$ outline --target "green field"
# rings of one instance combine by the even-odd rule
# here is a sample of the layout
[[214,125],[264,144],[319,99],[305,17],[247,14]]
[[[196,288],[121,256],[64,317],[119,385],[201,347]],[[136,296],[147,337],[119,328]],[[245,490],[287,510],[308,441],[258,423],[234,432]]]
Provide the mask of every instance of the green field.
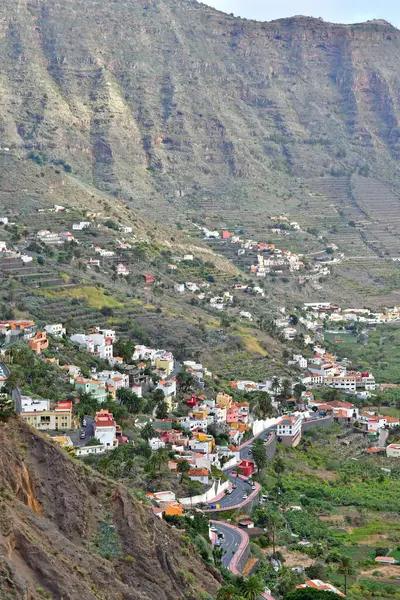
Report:
[[[372,371],[378,383],[400,383],[400,326],[398,325],[382,325],[377,327],[375,331],[371,331],[368,336],[368,345],[363,344],[363,337],[342,332],[339,334],[333,334],[329,333],[325,335],[325,340],[328,344],[329,348],[342,358],[346,357],[351,360],[354,368],[362,371],[367,370]],[[341,342],[334,342],[333,339],[341,339]]]

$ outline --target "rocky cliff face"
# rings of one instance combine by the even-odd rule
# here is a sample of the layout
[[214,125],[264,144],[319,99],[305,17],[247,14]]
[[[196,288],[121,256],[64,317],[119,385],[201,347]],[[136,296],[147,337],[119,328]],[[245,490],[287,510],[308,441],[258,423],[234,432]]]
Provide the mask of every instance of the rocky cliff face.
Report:
[[1,599],[17,598],[24,599],[49,598],[69,600],[158,600],[197,599],[202,592],[214,593],[218,586],[217,576],[212,570],[208,571],[194,550],[180,536],[152,514],[150,510],[131,497],[126,489],[96,475],[15,418],[0,426],[0,577]]
[[2,100],[0,144],[21,157],[33,151],[45,160],[65,160],[81,180],[93,183],[104,191],[122,196],[135,207],[162,207],[159,216],[178,216],[178,210],[246,205],[267,206],[277,194],[283,199],[295,176],[313,177],[331,173],[348,173],[366,167],[395,184],[399,183],[396,162],[399,156],[400,32],[382,20],[344,27],[301,16],[263,24],[234,18],[193,1],[175,0],[74,0],[3,0],[0,41]]

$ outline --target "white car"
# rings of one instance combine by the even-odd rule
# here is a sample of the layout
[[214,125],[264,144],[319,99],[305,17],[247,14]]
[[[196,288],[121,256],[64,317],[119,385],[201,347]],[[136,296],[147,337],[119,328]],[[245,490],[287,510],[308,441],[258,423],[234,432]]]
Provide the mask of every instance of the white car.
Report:
[[229,495],[232,494],[233,490],[232,488],[229,488],[225,490],[225,493]]
[[252,490],[256,490],[256,488],[257,490],[256,485],[252,484],[251,488]]
[[246,492],[243,496],[243,499],[247,499],[248,498],[248,494]]
[[216,533],[218,532],[218,529],[214,526],[213,525],[210,529],[211,532]]

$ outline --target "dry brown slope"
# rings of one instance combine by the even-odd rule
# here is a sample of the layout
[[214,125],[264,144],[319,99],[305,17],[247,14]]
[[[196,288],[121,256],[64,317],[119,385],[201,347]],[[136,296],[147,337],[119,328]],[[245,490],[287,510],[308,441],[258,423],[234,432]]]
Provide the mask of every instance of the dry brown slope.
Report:
[[[39,598],[42,588],[51,598],[67,600],[156,600],[198,599],[202,590],[213,594],[218,586],[217,575],[205,566],[195,551],[184,543],[178,533],[154,516],[151,510],[132,498],[125,488],[100,477],[22,423],[17,417],[0,426],[0,568],[0,598]],[[100,526],[107,521],[113,525],[118,536],[119,558],[107,560],[98,556],[96,548]],[[195,576],[195,588],[190,583],[189,573]]]

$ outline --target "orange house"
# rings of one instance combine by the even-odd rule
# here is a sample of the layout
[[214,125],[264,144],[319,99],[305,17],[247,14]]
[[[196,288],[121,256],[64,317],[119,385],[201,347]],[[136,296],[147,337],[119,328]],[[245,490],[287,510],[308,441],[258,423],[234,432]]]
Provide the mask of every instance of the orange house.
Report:
[[37,354],[39,355],[44,350],[48,348],[49,343],[47,337],[47,333],[45,332],[37,332],[33,338],[28,339],[28,344],[33,351]]
[[165,508],[165,513],[163,513],[167,516],[183,516],[183,505],[178,502],[174,501],[170,501],[170,502],[165,503],[163,507],[161,508]]

